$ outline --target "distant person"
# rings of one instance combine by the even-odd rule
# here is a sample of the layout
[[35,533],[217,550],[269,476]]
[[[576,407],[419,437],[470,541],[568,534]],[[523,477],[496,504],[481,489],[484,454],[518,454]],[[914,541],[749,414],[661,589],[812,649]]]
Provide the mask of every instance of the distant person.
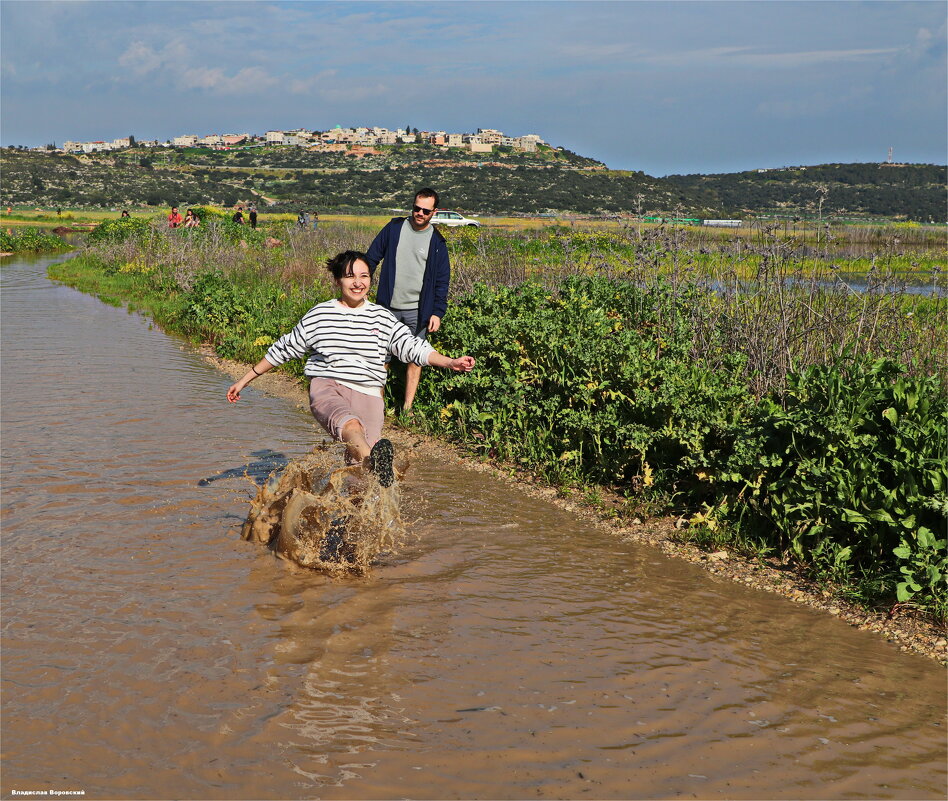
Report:
[[177,228],[183,223],[183,219],[179,213],[178,207],[172,207],[169,215],[168,216],[168,228]]
[[232,221],[243,226],[244,222],[244,218],[242,208],[242,206],[238,206],[235,212],[232,217]]
[[[395,318],[406,325],[415,336],[425,340],[430,333],[438,331],[446,311],[450,276],[450,266],[446,241],[431,223],[432,216],[438,204],[439,194],[428,187],[416,192],[410,216],[394,218],[381,230],[367,251],[366,257],[372,273],[382,261],[377,291],[377,303],[391,311]],[[410,412],[420,378],[421,366],[410,362],[407,366],[403,411]]]
[[200,220],[195,213],[193,209],[188,209],[186,212],[183,224],[185,228],[194,228],[200,226]]
[[317,230],[319,222],[319,216],[317,211],[314,211],[312,218],[312,230],[315,231]]
[[129,214],[128,210],[123,209],[120,216],[121,219],[130,218],[130,214]]
[[392,354],[405,361],[445,368],[458,372],[471,372],[476,361],[468,355],[452,359],[439,353],[427,342],[416,337],[387,310],[366,300],[372,283],[366,255],[356,251],[346,251],[328,260],[326,264],[338,293],[337,298],[313,306],[292,330],[275,341],[261,360],[227,390],[227,401],[236,402],[248,384],[274,367],[293,359],[307,359],[304,372],[310,379],[310,408],[315,418],[335,440],[345,443],[347,464],[360,464],[375,474],[381,486],[390,486],[394,480],[393,460],[394,450],[389,440],[381,438],[384,415],[383,390],[387,376],[385,355]]
[[306,230],[309,225],[309,216],[307,212],[301,210],[298,214],[297,219],[297,223],[298,227],[302,230]]
[[61,218],[62,212],[61,208],[57,208],[56,213],[57,211],[57,217],[60,218]]
[[250,227],[255,230],[257,227],[257,211],[255,206],[256,205],[252,204],[249,206],[249,210],[248,214]]

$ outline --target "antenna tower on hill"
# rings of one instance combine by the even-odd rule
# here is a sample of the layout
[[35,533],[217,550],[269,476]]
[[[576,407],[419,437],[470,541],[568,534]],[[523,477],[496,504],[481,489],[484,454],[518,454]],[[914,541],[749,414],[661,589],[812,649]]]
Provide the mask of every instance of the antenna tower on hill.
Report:
[[893,148],[890,146],[888,149],[888,154],[887,161],[888,165],[893,163]]

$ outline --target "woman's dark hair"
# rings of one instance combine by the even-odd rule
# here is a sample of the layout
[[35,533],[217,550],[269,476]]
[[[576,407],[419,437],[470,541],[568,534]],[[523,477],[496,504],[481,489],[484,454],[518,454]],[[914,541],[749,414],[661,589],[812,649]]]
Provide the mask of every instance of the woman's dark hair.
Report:
[[368,264],[368,260],[365,254],[359,251],[348,250],[326,260],[326,268],[332,275],[337,280],[352,274],[354,262],[360,260]]

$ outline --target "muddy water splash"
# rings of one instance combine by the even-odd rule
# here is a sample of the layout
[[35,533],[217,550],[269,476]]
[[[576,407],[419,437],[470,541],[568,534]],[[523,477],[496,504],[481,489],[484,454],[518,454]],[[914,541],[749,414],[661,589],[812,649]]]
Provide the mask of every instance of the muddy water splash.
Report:
[[255,487],[276,468],[304,459],[320,436],[307,412],[248,388],[239,405],[224,402],[227,378],[140,318],[47,281],[40,261],[19,260],[2,266],[2,627],[3,797],[15,790],[84,789],[87,798],[295,799],[300,798],[945,798],[945,673],[937,664],[804,607],[714,577],[647,547],[617,542],[562,511],[436,456],[415,461],[401,488],[401,509],[415,539],[377,558],[368,575],[337,578],[299,566],[239,537]]
[[[373,562],[383,553],[392,552],[410,537],[400,513],[398,484],[384,488],[371,476],[358,467],[333,467],[327,448],[318,448],[315,452],[272,473],[256,492],[241,532],[242,539],[269,545],[278,554],[302,566],[322,570],[334,575],[349,573],[365,576]],[[406,468],[396,466],[396,475],[403,479]]]

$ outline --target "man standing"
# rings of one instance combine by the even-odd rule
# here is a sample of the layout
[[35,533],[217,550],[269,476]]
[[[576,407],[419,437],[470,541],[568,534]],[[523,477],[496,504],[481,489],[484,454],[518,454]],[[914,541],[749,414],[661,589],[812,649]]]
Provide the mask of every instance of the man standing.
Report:
[[[431,218],[438,204],[438,193],[425,187],[415,194],[411,214],[406,218],[393,218],[378,234],[367,251],[367,260],[371,273],[382,262],[377,288],[376,302],[387,308],[419,338],[426,339],[428,334],[436,332],[446,311],[450,272],[447,244],[444,238],[431,224]],[[411,409],[421,374],[421,366],[414,364],[407,364],[404,406],[406,412]]]
[[168,228],[176,228],[180,226],[183,219],[178,211],[178,207],[172,207],[169,215],[168,216]]
[[250,204],[249,209],[249,224],[252,229],[256,230],[257,226],[257,210],[255,204]]

